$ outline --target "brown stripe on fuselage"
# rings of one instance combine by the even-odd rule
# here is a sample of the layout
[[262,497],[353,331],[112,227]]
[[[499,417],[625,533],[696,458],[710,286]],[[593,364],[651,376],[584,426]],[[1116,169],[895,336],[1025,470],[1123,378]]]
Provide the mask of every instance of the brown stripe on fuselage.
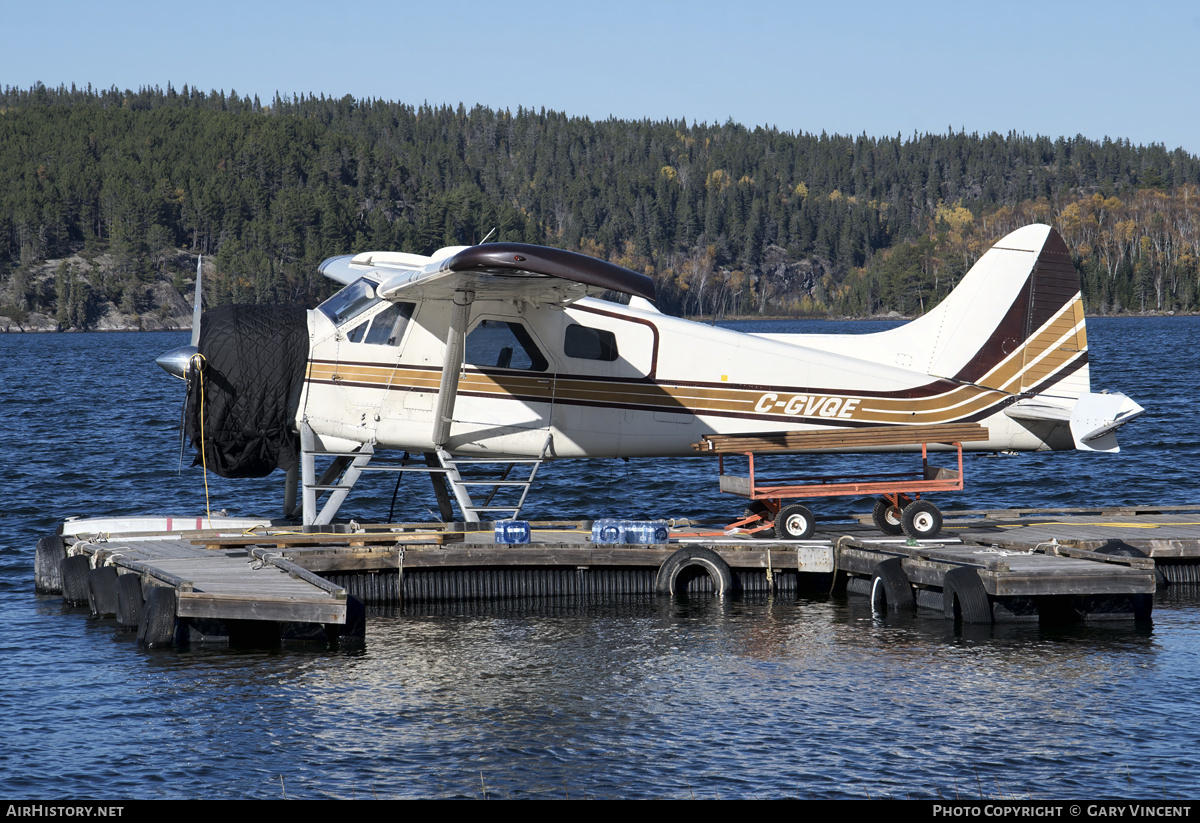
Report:
[[997,388],[1003,385],[988,374],[1026,341],[1079,294],[1079,281],[1066,246],[1056,231],[1051,228],[1035,261],[1029,276],[1018,292],[1004,317],[980,349],[956,375],[956,379]]
[[[607,405],[631,409],[683,411],[758,419],[831,422],[827,417],[757,413],[754,407],[765,393],[758,387],[692,383],[683,385],[648,382],[607,381],[589,376],[557,376],[552,373],[520,373],[468,370],[460,380],[460,391],[471,396],[494,396],[538,402],[550,401],[596,406]],[[817,389],[806,391],[780,389],[777,393],[782,400],[800,395],[859,398],[860,402],[854,413],[853,424],[910,422],[917,419],[938,422],[973,416],[1004,398],[1008,393],[938,380],[933,383],[940,391],[920,397],[908,397],[906,390],[888,395]],[[371,364],[314,362],[309,366],[308,379],[316,383],[391,390],[437,391],[440,381],[440,370],[427,367],[407,368]],[[1017,365],[1011,364],[1005,370],[1008,381],[1019,378]],[[1048,369],[1038,368],[1039,376]]]
[[[1065,362],[1078,354],[1075,344],[1078,334],[1071,334],[1076,324],[1076,304],[1080,305],[1078,293],[1074,303],[1044,327],[1031,336],[1022,347],[1002,361],[995,370],[981,377],[979,384],[1005,391],[1018,392],[1033,381],[1045,376],[1052,365]],[[1036,376],[1028,380],[1025,375],[1027,371],[1033,371]]]

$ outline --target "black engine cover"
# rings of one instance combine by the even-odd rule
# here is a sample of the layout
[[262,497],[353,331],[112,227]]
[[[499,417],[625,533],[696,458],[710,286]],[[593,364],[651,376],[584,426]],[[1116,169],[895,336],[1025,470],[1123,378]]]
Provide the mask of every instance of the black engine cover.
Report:
[[230,478],[261,477],[297,463],[300,447],[293,423],[302,387],[309,348],[306,309],[296,306],[225,305],[203,313],[198,349],[205,359],[203,373],[189,372],[186,432],[197,454],[194,464],[203,464],[220,476]]

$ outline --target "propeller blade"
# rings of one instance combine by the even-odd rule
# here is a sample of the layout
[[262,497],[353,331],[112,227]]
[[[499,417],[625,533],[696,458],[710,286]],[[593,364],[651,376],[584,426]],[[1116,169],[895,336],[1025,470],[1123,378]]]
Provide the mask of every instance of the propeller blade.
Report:
[[198,258],[195,287],[193,314],[193,323],[190,346],[198,349],[202,309],[202,296],[201,285],[202,263],[202,254]]
[[179,427],[180,447],[178,473],[182,475],[186,438],[185,432],[186,428],[186,416],[188,397],[186,392],[182,410]]

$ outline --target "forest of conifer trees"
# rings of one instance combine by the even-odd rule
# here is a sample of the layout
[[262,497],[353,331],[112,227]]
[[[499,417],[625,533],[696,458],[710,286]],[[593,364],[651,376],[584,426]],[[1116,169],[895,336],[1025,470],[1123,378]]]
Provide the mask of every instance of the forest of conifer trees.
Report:
[[995,239],[1029,221],[1052,223],[1077,255],[1088,312],[1196,311],[1200,254],[1200,160],[1180,149],[1131,145],[1128,140],[956,133],[885,137],[797,134],[743,125],[586,119],[546,110],[498,110],[323,97],[253,98],[185,87],[131,91],[40,87],[0,91],[0,315],[47,314],[62,328],[88,328],[103,304],[133,315],[163,311],[162,283],[185,291],[198,253],[211,257],[214,272],[205,291],[207,302],[316,302],[332,290],[315,268],[324,257],[372,248],[428,253],[443,245],[478,243],[494,227],[499,239],[551,245],[599,256],[653,276],[662,310],[676,314],[866,316],[895,311],[909,316],[931,308]]

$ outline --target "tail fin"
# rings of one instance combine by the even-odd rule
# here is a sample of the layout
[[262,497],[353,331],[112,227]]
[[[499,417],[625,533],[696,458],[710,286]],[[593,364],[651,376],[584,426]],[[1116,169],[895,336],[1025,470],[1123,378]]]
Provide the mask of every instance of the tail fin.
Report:
[[929,374],[1015,394],[1034,393],[1069,401],[1090,390],[1086,328],[1078,277],[1064,241],[1051,227],[1037,223],[1008,234],[980,258],[950,295],[928,314],[895,331],[897,344],[911,351],[913,364]]
[[1050,226],[1035,223],[1008,234],[983,255],[951,293],[931,312],[898,328],[862,336],[820,335],[820,348],[961,383],[1003,392],[1018,398],[1003,411],[1009,418],[1047,430],[1045,423],[1061,424],[1064,436],[1069,422],[1070,436],[1063,445],[1089,450],[1117,451],[1114,429],[1140,414],[1143,409],[1124,395],[1091,394],[1086,327],[1078,277],[1064,241]]
[[1053,228],[1040,224],[1023,227],[1002,239],[977,262],[950,295],[930,313],[897,330],[897,342],[927,347],[927,373],[1023,396],[1004,411],[1009,418],[1028,423],[1067,423],[1076,449],[1118,452],[1115,429],[1139,415],[1144,409],[1121,393],[1095,394],[1090,391],[1087,336],[1078,276],[1065,243]]
[[[932,376],[1015,394],[1049,391],[1066,401],[1089,391],[1087,339],[1078,278],[1063,240],[1050,226],[1032,224],[1009,234],[983,255],[948,296],[930,312],[902,326],[868,335],[805,335],[803,341],[808,345]],[[799,336],[768,335],[774,338],[801,341]]]

